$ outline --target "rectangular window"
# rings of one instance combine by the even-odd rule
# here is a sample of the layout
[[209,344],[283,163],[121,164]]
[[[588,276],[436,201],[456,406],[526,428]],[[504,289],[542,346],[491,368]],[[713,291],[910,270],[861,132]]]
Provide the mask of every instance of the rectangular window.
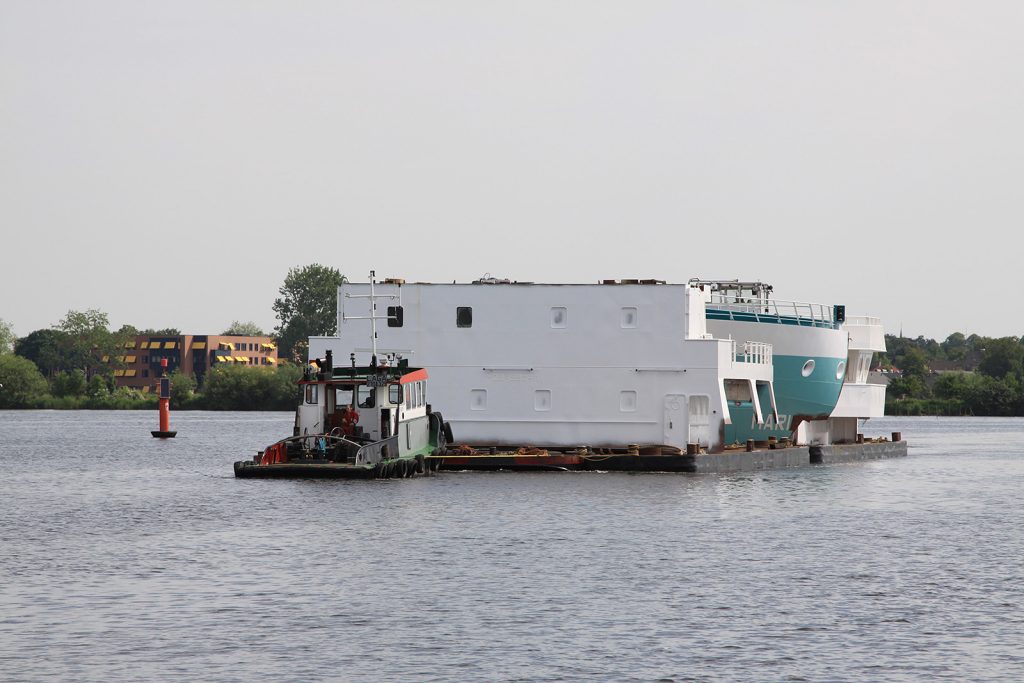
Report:
[[551,310],[550,326],[553,328],[565,328],[567,325],[567,311],[565,307],[552,307]]
[[632,412],[636,411],[637,403],[637,392],[630,390],[620,392],[620,411],[625,412]]
[[403,327],[403,321],[404,315],[403,306],[387,306],[387,313],[388,319],[386,324],[390,327]]
[[305,388],[305,402],[308,404],[316,404],[318,401],[318,390],[317,385],[313,384],[307,384]]
[[149,377],[149,370],[147,369],[143,369],[142,372],[142,377],[147,378]]
[[468,328],[472,327],[473,318],[472,313],[472,307],[457,307],[457,328]]
[[484,389],[475,389],[470,391],[470,408],[473,410],[486,410],[487,404],[487,391]]
[[357,400],[359,408],[374,408],[374,401],[373,388],[361,384],[357,389]]
[[411,388],[409,384],[405,384],[404,387],[404,404],[407,409],[412,407],[411,402]]
[[551,390],[535,390],[535,411],[548,411],[551,407]]
[[637,328],[638,312],[636,307],[623,307],[621,310],[620,326],[623,328]]
[[399,404],[401,401],[401,386],[396,384],[389,385],[389,402],[392,404]]

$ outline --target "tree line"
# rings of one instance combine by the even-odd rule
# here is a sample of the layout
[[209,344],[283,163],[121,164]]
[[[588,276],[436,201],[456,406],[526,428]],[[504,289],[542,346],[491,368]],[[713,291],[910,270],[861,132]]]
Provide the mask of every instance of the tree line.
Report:
[[876,363],[880,368],[892,372],[887,391],[886,415],[947,415],[1024,416],[1024,337],[995,338],[957,332],[940,342],[920,336],[915,339],[886,335],[886,353],[877,356]]
[[[180,336],[178,328],[140,329],[128,324],[111,330],[108,314],[96,308],[81,311],[71,310],[55,325],[18,337],[10,323],[0,319],[0,408],[46,408],[139,409],[155,408],[158,399],[154,394],[116,386],[114,372],[125,365],[118,359],[124,353],[125,343],[139,335]],[[171,373],[171,407],[181,409],[263,410],[292,410],[298,397],[296,385],[308,350],[307,337],[336,333],[336,291],[344,278],[338,270],[317,264],[290,269],[272,306],[278,320],[273,334],[280,358],[293,361],[275,367],[219,365],[207,372],[201,387],[189,376],[177,370]],[[255,323],[234,321],[221,335],[262,336],[266,334]]]

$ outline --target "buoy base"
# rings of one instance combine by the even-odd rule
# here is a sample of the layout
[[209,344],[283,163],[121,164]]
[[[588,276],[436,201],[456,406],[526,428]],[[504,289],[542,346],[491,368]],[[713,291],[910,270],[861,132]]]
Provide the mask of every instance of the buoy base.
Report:
[[174,438],[176,435],[176,431],[151,431],[152,436],[156,438]]

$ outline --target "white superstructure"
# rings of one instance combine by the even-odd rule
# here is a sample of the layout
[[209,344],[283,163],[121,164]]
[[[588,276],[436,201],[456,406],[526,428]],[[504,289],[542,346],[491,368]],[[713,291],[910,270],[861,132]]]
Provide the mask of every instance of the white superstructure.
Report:
[[884,415],[886,385],[869,383],[868,379],[873,354],[886,352],[883,324],[879,318],[863,316],[852,316],[847,318],[843,328],[848,334],[849,344],[845,381],[837,404],[828,421],[828,435],[823,437],[826,443],[854,442],[859,431],[860,421]]
[[[428,367],[432,380],[430,403],[451,423],[456,441],[482,445],[510,445],[620,447],[630,444],[663,444],[683,449],[692,442],[712,451],[722,449],[724,428],[731,422],[730,408],[745,406],[759,423],[778,419],[773,388],[772,346],[765,343],[712,338],[707,329],[704,295],[697,285],[655,283],[558,285],[483,281],[471,284],[377,284],[377,293],[398,295],[388,313],[392,318],[377,328],[378,354],[396,353],[418,367]],[[344,283],[338,293],[338,337],[311,337],[310,355],[317,358],[330,349],[336,359],[368,356],[372,351],[352,319],[367,315],[366,284]]]

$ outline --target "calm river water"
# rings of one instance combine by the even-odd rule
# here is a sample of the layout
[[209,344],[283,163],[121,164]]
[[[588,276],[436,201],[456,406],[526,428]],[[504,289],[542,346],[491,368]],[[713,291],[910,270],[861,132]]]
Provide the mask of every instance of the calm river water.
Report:
[[901,430],[911,446],[906,459],[734,475],[444,473],[429,479],[347,482],[235,480],[231,464],[291,431],[291,413],[176,413],[177,440],[152,440],[156,412],[0,412],[0,679],[7,681],[309,681],[843,681],[1024,680],[1024,419],[890,418],[871,420],[862,431],[871,436]]

